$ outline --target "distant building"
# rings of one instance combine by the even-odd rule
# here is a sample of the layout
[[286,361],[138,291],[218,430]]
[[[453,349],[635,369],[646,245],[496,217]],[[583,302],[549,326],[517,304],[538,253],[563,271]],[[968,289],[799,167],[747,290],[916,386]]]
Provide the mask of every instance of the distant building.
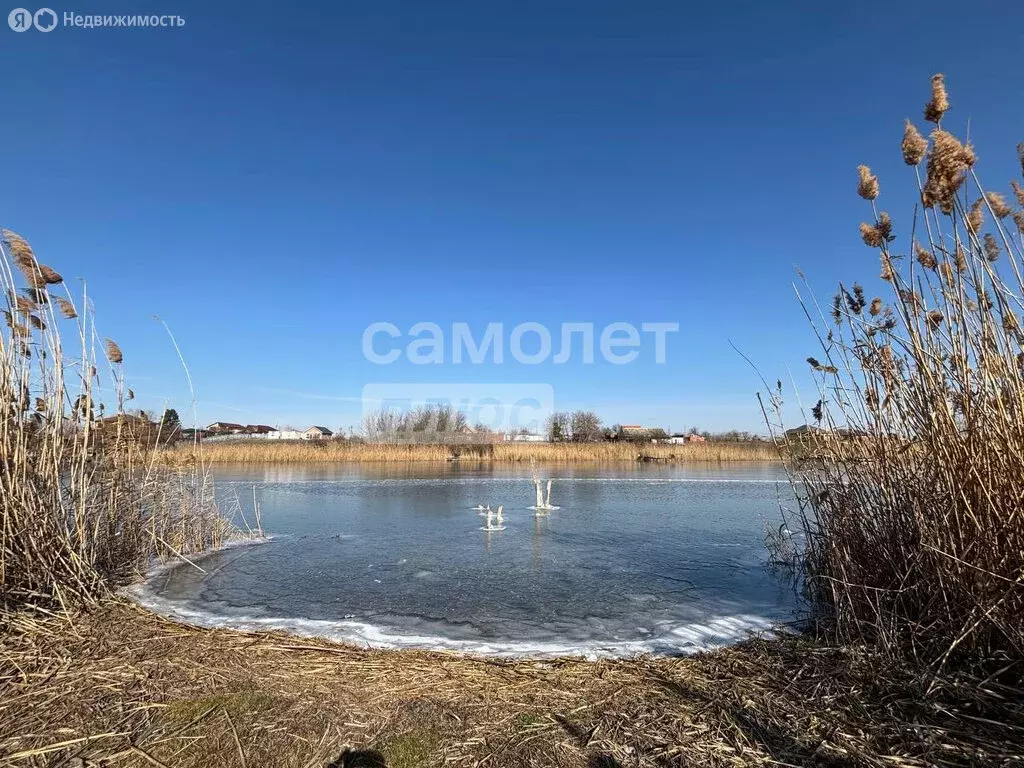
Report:
[[807,423],[798,427],[786,430],[784,434],[786,440],[794,442],[804,442],[812,440],[816,437],[823,435],[826,431],[821,428]]
[[316,425],[309,427],[303,434],[304,439],[321,439],[330,438],[333,434],[333,432],[325,427]]
[[612,439],[637,441],[642,440],[661,441],[665,440],[668,436],[662,428],[637,425],[619,425],[613,434]]
[[650,428],[639,425],[619,425],[616,433],[618,437],[625,438],[631,438],[629,437],[639,438],[646,437],[652,430]]
[[546,438],[544,436],[535,434],[512,434],[507,439],[512,442],[546,442]]
[[209,425],[206,429],[211,435],[238,434],[245,432],[246,427],[242,424],[223,422],[216,422]]
[[688,443],[703,443],[707,442],[705,437],[699,434],[693,433],[688,435],[686,439]]
[[263,435],[268,434],[276,430],[274,427],[266,425],[260,425],[248,425],[244,427],[244,434]]

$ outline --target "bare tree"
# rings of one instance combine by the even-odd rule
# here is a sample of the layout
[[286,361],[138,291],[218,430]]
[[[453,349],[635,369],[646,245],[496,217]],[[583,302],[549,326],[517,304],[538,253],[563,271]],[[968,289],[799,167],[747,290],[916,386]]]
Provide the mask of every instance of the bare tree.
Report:
[[570,419],[569,414],[562,412],[555,412],[547,419],[546,426],[547,440],[554,442],[570,439]]
[[573,412],[570,418],[571,439],[575,442],[594,442],[600,440],[602,436],[601,427],[601,422],[597,415],[590,411],[577,410]]
[[447,403],[430,403],[407,410],[381,409],[368,413],[363,419],[363,433],[369,442],[391,442],[444,443],[461,441],[465,438],[467,423],[466,414]]

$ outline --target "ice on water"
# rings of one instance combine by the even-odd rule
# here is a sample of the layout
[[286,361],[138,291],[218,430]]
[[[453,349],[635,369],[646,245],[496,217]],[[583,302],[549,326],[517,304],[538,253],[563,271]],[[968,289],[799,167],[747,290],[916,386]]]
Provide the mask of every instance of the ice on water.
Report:
[[[259,483],[265,527],[275,538],[265,544],[210,554],[199,569],[182,567],[162,571],[138,591],[141,601],[198,624],[281,629],[384,647],[421,647],[515,656],[583,655],[588,657],[687,652],[732,642],[791,619],[797,604],[793,588],[768,567],[762,520],[773,515],[787,487],[774,467],[713,471],[651,466],[640,470],[551,469],[543,505],[560,511],[536,516],[520,504],[532,485],[539,498],[542,485],[515,468],[445,469],[400,476],[380,476],[380,470],[301,468],[269,477],[258,472],[221,476],[222,491],[246,499],[238,490]],[[550,505],[551,480],[558,491],[561,509]],[[483,536],[476,510],[487,518]]]

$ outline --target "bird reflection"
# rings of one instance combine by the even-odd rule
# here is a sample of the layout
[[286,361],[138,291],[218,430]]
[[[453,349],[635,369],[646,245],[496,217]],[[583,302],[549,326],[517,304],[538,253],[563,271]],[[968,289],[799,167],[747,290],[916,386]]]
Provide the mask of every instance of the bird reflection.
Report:
[[548,518],[545,516],[534,516],[534,526],[532,546],[532,561],[533,569],[538,572],[542,570],[542,532]]

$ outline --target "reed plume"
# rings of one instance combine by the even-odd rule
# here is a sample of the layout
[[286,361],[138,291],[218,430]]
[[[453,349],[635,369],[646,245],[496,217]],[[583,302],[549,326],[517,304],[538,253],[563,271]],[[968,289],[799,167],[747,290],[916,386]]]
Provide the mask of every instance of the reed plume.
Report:
[[919,244],[915,244],[916,257],[919,263],[925,268],[934,270],[937,266],[938,262],[933,252],[924,248]]
[[878,228],[863,222],[860,225],[861,238],[866,245],[873,248],[881,248],[884,243],[884,239]]
[[39,264],[38,267],[39,272],[45,284],[60,284],[63,280],[62,276],[48,265],[43,264]]
[[878,177],[872,174],[868,166],[861,165],[857,168],[859,177],[858,190],[858,194],[863,198],[869,200],[874,200],[878,197],[879,191]]
[[984,214],[984,198],[979,198],[971,206],[967,219],[968,224],[970,228],[975,234],[979,234],[984,224],[985,219]]
[[105,350],[108,361],[113,364],[119,364],[123,362],[123,353],[119,346],[112,340],[109,338],[105,340]]
[[995,238],[991,233],[985,233],[983,240],[983,247],[986,257],[989,262],[994,262],[998,260],[1001,252],[1001,248]]
[[921,191],[922,201],[925,207],[939,206],[944,214],[952,213],[954,196],[965,181],[967,173],[975,163],[976,157],[970,145],[964,145],[952,134],[941,129],[935,129],[932,133],[932,149],[928,156],[926,181]]
[[63,317],[67,319],[73,319],[77,317],[77,312],[73,304],[68,300],[62,297],[55,297],[54,299]]
[[944,74],[938,73],[931,78],[931,99],[927,102],[924,112],[924,117],[926,121],[938,124],[950,107],[944,81]]
[[909,119],[905,121],[905,129],[902,144],[902,151],[904,162],[908,165],[914,166],[919,165],[926,155],[928,145],[927,141]]
[[1011,181],[1011,187],[1013,191],[1017,201],[1020,206],[1024,207],[1024,188],[1016,181]]
[[985,196],[992,212],[995,217],[1001,219],[1005,218],[1012,213],[1012,208],[1006,203],[1005,199],[1000,193],[994,192],[988,192]]
[[26,314],[35,311],[37,308],[37,303],[27,297],[21,296],[14,296],[15,306],[18,311]]

